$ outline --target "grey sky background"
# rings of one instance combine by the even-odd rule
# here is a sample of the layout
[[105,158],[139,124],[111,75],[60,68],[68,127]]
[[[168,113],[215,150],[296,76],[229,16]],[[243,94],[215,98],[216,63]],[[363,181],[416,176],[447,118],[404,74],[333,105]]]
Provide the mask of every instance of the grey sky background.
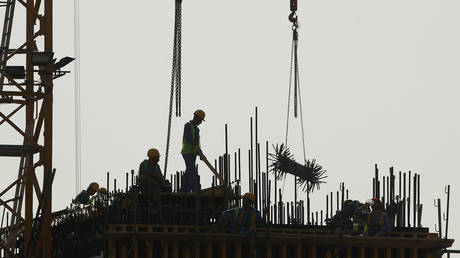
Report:
[[[445,208],[444,185],[451,184],[451,219],[449,229],[450,238],[458,238],[460,231],[455,216],[460,210],[456,204],[458,196],[457,158],[460,151],[459,91],[460,48],[458,1],[365,1],[351,0],[307,1],[299,0],[299,65],[308,158],[316,158],[328,171],[327,183],[312,195],[312,210],[324,209],[326,193],[338,190],[339,182],[344,181],[352,199],[366,200],[371,197],[373,169],[375,162],[385,175],[391,165],[397,171],[421,173],[421,201],[424,205],[422,223],[433,231],[438,218],[432,199],[441,197]],[[289,13],[289,1],[237,1],[183,0],[183,117],[174,118],[168,172],[185,169],[180,153],[183,124],[190,120],[195,109],[201,108],[207,112],[206,122],[200,125],[203,151],[211,160],[224,152],[224,124],[229,125],[229,147],[232,153],[241,147],[244,185],[243,191],[247,190],[247,151],[249,147],[249,118],[253,115],[255,106],[259,107],[259,138],[261,142],[280,143],[284,141],[288,90],[291,30],[287,17]],[[83,188],[94,180],[105,186],[107,170],[117,178],[117,186],[124,186],[124,173],[139,166],[149,147],[157,147],[163,155],[165,151],[171,68],[174,15],[174,1],[80,1],[81,25],[82,183]],[[55,81],[54,150],[54,166],[58,172],[54,184],[53,209],[64,209],[75,195],[74,94],[74,79],[72,74]],[[73,1],[55,1],[54,32],[55,54],[59,57],[73,55]],[[300,120],[291,118],[289,144],[298,161],[302,159]],[[18,160],[1,158],[2,180],[0,186],[5,187],[16,177]],[[17,6],[12,48],[23,42],[23,11]],[[8,126],[1,126],[0,135],[2,142],[19,143],[20,139]],[[203,187],[210,185],[211,172],[199,163]],[[293,179],[288,176],[284,192],[289,199],[293,196]],[[22,122],[23,113],[16,116]]]

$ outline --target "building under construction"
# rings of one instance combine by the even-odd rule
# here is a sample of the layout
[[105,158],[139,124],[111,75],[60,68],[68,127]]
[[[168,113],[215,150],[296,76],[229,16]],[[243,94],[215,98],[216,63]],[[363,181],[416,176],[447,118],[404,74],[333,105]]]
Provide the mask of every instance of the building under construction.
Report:
[[[251,122],[250,133],[251,137],[250,150],[230,152],[226,140],[225,152],[205,168],[215,173],[211,187],[202,189],[200,183],[196,192],[180,192],[184,174],[180,170],[166,176],[170,183],[158,191],[140,192],[136,171],[132,171],[118,181],[107,173],[106,192],[89,205],[73,204],[61,211],[52,211],[53,182],[55,173],[52,162],[53,128],[53,89],[55,80],[69,72],[63,68],[74,59],[69,57],[55,59],[53,48],[53,0],[5,0],[2,4],[5,15],[0,51],[0,108],[0,126],[11,126],[23,138],[23,142],[13,145],[0,143],[0,156],[21,158],[17,179],[0,192],[2,211],[0,234],[0,257],[196,257],[281,257],[345,257],[376,258],[402,257],[421,258],[438,257],[459,251],[449,250],[455,240],[447,238],[450,188],[446,188],[447,199],[445,228],[441,227],[441,206],[438,198],[438,232],[433,233],[421,225],[423,206],[420,199],[420,174],[398,172],[391,168],[383,174],[375,164],[375,171],[369,171],[369,187],[373,196],[381,199],[393,225],[393,233],[387,237],[369,237],[359,228],[337,230],[337,226],[324,223],[340,211],[349,194],[344,181],[336,191],[324,196],[324,209],[311,210],[309,194],[326,179],[326,171],[312,159],[303,164],[295,163],[286,146],[259,141],[257,107]],[[223,211],[243,205],[241,184],[248,181],[249,191],[255,195],[254,207],[261,212],[265,225],[258,228],[254,239],[242,234],[222,233],[216,225]],[[171,121],[174,95],[177,112],[180,116],[181,30],[181,0],[176,0],[176,15],[172,78],[169,115]],[[297,0],[291,0],[290,5],[293,39],[291,76],[294,98],[294,115],[297,116],[297,102],[301,106],[298,88],[297,49]],[[26,8],[26,41],[20,46],[9,46],[15,8]],[[282,194],[281,185],[287,176],[292,176],[307,195],[306,202],[297,197],[297,186],[293,200],[287,200]],[[18,55],[25,55],[25,64],[21,66],[10,66],[7,61]],[[13,121],[13,115],[25,109],[25,120]],[[35,172],[42,167],[44,172],[43,182],[38,182]],[[13,190],[15,198],[8,200],[2,199],[2,195]],[[241,155],[248,155],[250,164],[241,164]],[[265,149],[266,157],[261,157],[261,149]],[[33,211],[33,201],[39,204]]]

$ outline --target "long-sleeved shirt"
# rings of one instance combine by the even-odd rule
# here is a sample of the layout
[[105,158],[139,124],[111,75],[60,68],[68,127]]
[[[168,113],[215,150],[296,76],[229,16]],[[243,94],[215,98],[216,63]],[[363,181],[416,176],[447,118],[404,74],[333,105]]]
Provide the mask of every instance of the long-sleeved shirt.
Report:
[[152,179],[154,184],[161,184],[165,183],[165,180],[160,168],[158,164],[156,164],[152,166],[150,162],[147,159],[142,162],[141,163],[139,169],[139,176],[141,181],[145,180],[150,181],[151,183]]

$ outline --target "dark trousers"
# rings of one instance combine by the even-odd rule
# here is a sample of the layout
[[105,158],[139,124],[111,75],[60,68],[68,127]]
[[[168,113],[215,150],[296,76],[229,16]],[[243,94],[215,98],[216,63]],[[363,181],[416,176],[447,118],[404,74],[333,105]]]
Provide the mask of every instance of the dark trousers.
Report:
[[196,155],[194,154],[182,154],[183,157],[185,162],[186,168],[186,169],[183,176],[182,183],[180,191],[183,192],[191,192],[189,191],[195,192],[197,191],[198,181],[198,174],[196,170],[196,164],[195,166],[196,159]]

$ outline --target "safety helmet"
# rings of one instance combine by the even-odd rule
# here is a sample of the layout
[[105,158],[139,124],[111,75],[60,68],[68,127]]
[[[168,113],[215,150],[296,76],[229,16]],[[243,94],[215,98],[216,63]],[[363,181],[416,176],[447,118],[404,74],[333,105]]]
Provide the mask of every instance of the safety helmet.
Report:
[[195,111],[194,114],[195,115],[199,117],[204,121],[206,120],[204,120],[205,118],[205,112],[203,110],[199,109]]
[[243,199],[246,199],[252,202],[253,204],[255,201],[255,196],[251,193],[247,192],[249,193],[245,193],[243,196]]
[[149,158],[158,157],[160,156],[159,151],[157,149],[153,148],[152,148],[148,150],[147,155]]
[[98,192],[99,187],[98,183],[94,182],[92,182],[89,186],[88,188],[91,189],[96,192],[97,190]]
[[102,187],[100,188],[99,188],[98,192],[106,194],[104,193],[107,193],[107,189],[103,187]]

